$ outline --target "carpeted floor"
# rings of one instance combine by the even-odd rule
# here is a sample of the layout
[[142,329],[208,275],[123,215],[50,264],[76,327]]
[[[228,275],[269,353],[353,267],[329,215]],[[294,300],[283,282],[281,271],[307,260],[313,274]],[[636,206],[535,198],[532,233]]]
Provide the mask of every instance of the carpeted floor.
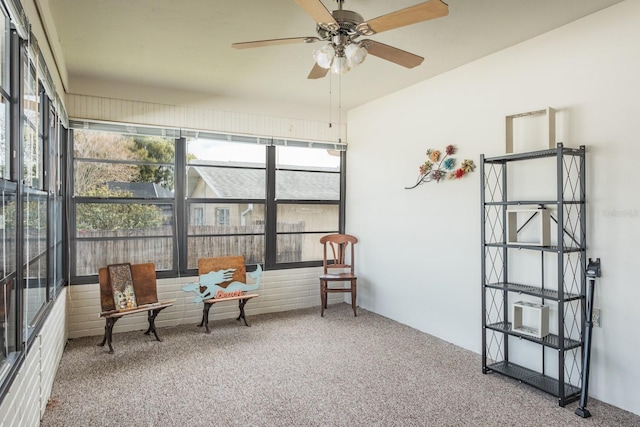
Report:
[[349,304],[331,305],[322,319],[317,308],[249,317],[253,327],[248,328],[232,319],[211,321],[212,332],[209,336],[193,324],[158,330],[164,342],[158,342],[140,332],[114,334],[115,355],[108,354],[103,347],[97,347],[100,336],[70,340],[64,352],[42,426],[417,426],[640,426],[640,417],[593,399],[587,403],[593,417],[584,420],[574,414],[577,402],[561,409],[553,397],[497,374],[482,375],[481,356],[360,308],[358,317],[354,319]]

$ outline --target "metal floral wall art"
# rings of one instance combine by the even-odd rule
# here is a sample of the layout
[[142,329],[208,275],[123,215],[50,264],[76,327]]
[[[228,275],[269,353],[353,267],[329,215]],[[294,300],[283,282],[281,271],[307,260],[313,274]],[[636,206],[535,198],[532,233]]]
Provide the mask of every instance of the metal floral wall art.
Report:
[[456,167],[456,160],[453,156],[456,152],[456,147],[452,145],[448,145],[445,149],[444,154],[439,150],[428,149],[426,153],[428,160],[419,166],[419,175],[415,185],[404,189],[412,189],[426,182],[434,181],[439,182],[446,179],[459,179],[474,171],[475,165],[473,161],[468,159],[463,160],[459,167]]

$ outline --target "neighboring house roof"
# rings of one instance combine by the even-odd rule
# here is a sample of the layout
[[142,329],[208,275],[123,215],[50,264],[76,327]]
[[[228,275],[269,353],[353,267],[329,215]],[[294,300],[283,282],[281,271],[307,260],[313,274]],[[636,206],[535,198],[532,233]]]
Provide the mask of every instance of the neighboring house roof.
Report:
[[173,191],[169,190],[157,183],[141,182],[106,182],[107,186],[109,190],[114,190],[125,191],[131,193],[131,196],[135,198],[172,198],[174,195]]
[[[198,161],[202,166],[188,166],[189,194],[193,194],[199,176],[215,193],[216,198],[265,199],[265,172],[264,165],[252,163],[203,161]],[[308,200],[339,200],[340,178],[336,168],[323,168],[318,167],[310,169],[314,171],[298,171],[278,170],[276,177],[276,198],[281,199]]]

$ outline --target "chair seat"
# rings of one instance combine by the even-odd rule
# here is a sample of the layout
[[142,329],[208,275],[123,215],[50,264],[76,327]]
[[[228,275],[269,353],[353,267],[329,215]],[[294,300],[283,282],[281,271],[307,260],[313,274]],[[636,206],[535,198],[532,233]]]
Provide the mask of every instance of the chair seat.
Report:
[[338,281],[353,280],[357,279],[357,276],[351,273],[347,272],[345,273],[331,273],[323,274],[319,277],[321,281]]

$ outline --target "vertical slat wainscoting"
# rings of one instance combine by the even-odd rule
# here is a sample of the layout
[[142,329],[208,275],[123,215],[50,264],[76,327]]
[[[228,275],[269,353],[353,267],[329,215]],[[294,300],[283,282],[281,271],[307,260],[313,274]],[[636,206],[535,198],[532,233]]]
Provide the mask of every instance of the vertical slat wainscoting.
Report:
[[65,303],[68,287],[65,287],[60,295],[58,296],[59,300],[55,305],[39,335],[41,344],[41,358],[40,411],[40,418],[44,415],[59,364],[61,358],[64,350],[67,338],[67,328],[66,305]]
[[66,341],[66,294],[67,288],[65,288],[58,297],[52,309],[26,355],[25,362],[21,367],[17,377],[2,403],[0,407],[0,426],[38,426],[45,409]]
[[82,95],[68,94],[66,103],[69,116],[77,118],[183,128],[283,138],[336,142],[340,139],[346,142],[346,123],[332,124],[322,121],[299,119],[261,114],[227,111],[205,108],[171,105]]
[[[252,315],[313,307],[320,305],[319,279],[322,269],[320,267],[296,269],[267,271],[263,273],[261,288],[255,291],[261,296],[250,301],[245,308],[248,318]],[[68,338],[77,338],[85,336],[101,336],[104,332],[105,320],[99,317],[100,309],[99,287],[96,283],[86,285],[74,285],[69,288],[67,304],[68,310]],[[201,319],[203,304],[194,302],[194,293],[181,291],[183,285],[197,280],[197,276],[175,279],[158,279],[159,300],[175,299],[175,305],[162,311],[156,320],[156,326],[160,328],[188,324],[196,325]],[[146,314],[127,316],[119,320],[115,328],[115,333],[128,331],[143,330],[147,328]],[[211,308],[209,317],[211,321],[236,317],[238,313],[237,304],[216,304]],[[330,295],[329,304],[343,302],[342,295]]]

